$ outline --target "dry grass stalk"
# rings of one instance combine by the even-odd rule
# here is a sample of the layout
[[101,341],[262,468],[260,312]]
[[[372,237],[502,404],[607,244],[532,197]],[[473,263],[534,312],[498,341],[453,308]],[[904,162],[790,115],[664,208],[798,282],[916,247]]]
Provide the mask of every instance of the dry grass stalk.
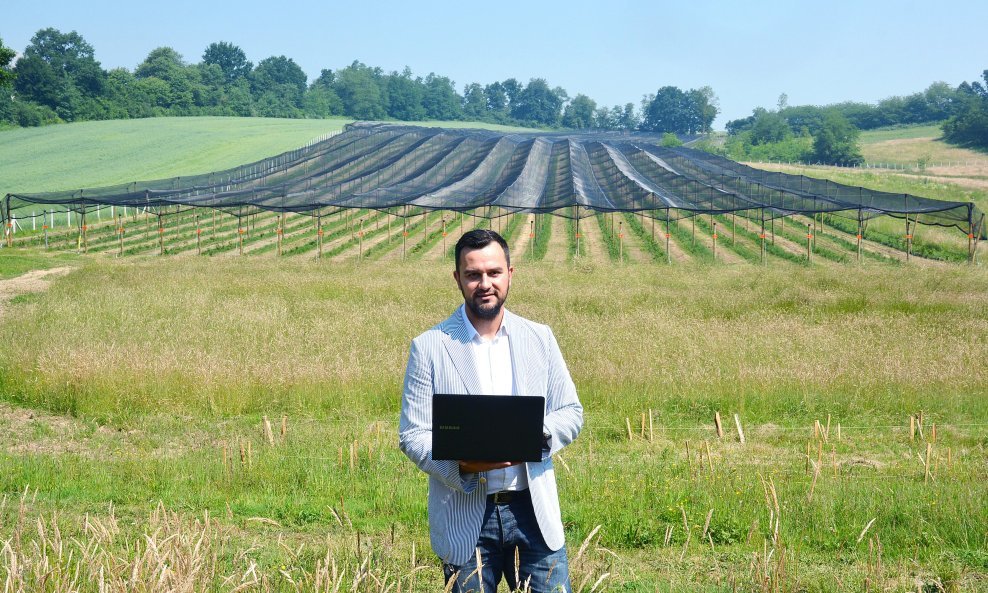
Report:
[[866,525],[860,534],[855,543],[860,543],[872,525],[873,525],[877,518],[872,518]]
[[708,531],[714,510],[711,508],[707,514],[701,537],[701,539],[706,537],[708,535]]
[[932,444],[927,442],[926,450],[926,454],[924,462],[925,470],[924,479],[924,483],[928,483],[930,478],[931,461],[932,451]]

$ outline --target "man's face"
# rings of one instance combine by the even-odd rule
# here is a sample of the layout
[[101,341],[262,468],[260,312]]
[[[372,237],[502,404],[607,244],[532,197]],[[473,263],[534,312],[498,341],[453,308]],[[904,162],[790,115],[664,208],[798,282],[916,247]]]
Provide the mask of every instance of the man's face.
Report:
[[492,242],[482,249],[464,249],[461,253],[458,269],[453,273],[470,313],[482,319],[493,319],[497,317],[509,292],[513,268],[508,266],[504,251],[498,243]]

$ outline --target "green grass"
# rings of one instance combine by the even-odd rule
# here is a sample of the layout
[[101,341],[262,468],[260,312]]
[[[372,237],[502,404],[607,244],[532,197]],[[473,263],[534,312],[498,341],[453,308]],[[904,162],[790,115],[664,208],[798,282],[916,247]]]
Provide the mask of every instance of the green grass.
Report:
[[[772,546],[764,485],[773,483],[781,506],[780,544],[790,549],[791,580],[782,590],[858,590],[868,571],[868,539],[856,542],[866,523],[881,540],[886,568],[880,579],[892,588],[903,569],[963,579],[988,573],[982,551],[988,513],[986,352],[988,276],[981,268],[924,269],[880,266],[717,266],[640,264],[577,266],[520,261],[509,305],[516,312],[553,326],[587,412],[584,432],[556,465],[571,556],[594,527],[602,524],[599,543],[616,556],[591,546],[591,562],[577,567],[578,575],[611,573],[613,591],[670,582],[670,590],[716,589],[717,575],[696,568],[711,565],[753,587],[748,570],[752,555]],[[116,543],[103,543],[122,558],[135,553],[124,545],[155,531],[148,515],[158,501],[190,518],[209,511],[226,552],[217,555],[218,574],[245,573],[235,551],[249,548],[261,571],[313,571],[328,541],[351,571],[361,564],[355,534],[373,542],[377,567],[408,576],[411,543],[430,567],[414,590],[434,590],[439,571],[427,549],[426,481],[395,447],[398,397],[409,339],[452,312],[459,302],[446,263],[425,261],[366,263],[277,258],[109,258],[77,257],[81,269],[56,281],[48,291],[6,304],[0,340],[0,491],[15,496],[27,486],[37,490],[21,512],[14,504],[0,511],[0,539],[13,538],[18,514],[60,516],[66,534],[83,541],[82,516],[106,519],[109,500],[123,520]],[[908,440],[908,415],[920,411],[939,428],[935,482],[924,485],[924,442]],[[833,426],[817,484],[804,468],[813,423],[831,417]],[[745,424],[748,445],[712,434],[715,410],[731,425],[735,411]],[[266,446],[260,428],[264,414],[274,421],[276,436],[282,415],[287,417],[288,436]],[[652,442],[640,435],[640,417],[651,410],[656,432]],[[240,466],[239,446],[251,442],[251,466]],[[313,552],[298,558],[286,551],[302,544]],[[20,534],[23,542],[36,541],[35,528]],[[348,450],[358,442],[353,468]],[[292,544],[278,545],[279,532]]]
[[876,129],[862,131],[859,139],[861,144],[865,146],[892,140],[915,139],[919,138],[938,139],[942,136],[942,129],[940,125],[920,125],[916,126],[908,126]]
[[208,172],[236,166],[299,147],[314,138],[341,129],[349,119],[304,120],[220,117],[162,118],[84,122],[35,128],[0,131],[0,193],[50,191],[99,186]]
[[[302,120],[267,118],[208,117],[169,117],[143,119],[82,122],[36,128],[17,128],[0,131],[0,196],[13,192],[41,192],[101,186],[211,172],[240,165],[300,147],[310,140],[342,129],[351,119]],[[412,125],[491,129],[505,131],[521,131],[525,129],[477,122],[416,122]]]
[[957,147],[942,140],[942,130],[939,124],[863,131],[860,137],[861,150],[866,162],[873,163],[907,165],[917,169],[920,162],[926,162],[929,167],[939,163],[976,161],[983,163],[988,158],[988,154],[980,151]]
[[[653,590],[652,583],[669,583],[669,590],[717,590],[716,581],[732,576],[751,590],[750,559],[772,545],[765,487],[775,487],[782,517],[779,544],[788,550],[789,575],[783,590],[859,590],[868,570],[869,537],[880,537],[886,567],[879,580],[894,589],[901,573],[955,577],[969,587],[988,574],[983,551],[988,518],[988,481],[985,433],[988,417],[987,333],[988,273],[965,265],[938,269],[879,266],[724,266],[639,264],[578,266],[518,261],[509,307],[553,327],[586,409],[586,425],[581,438],[563,453],[556,470],[572,557],[593,528],[602,524],[597,544],[574,570],[579,578],[611,572],[611,590]],[[122,532],[105,548],[126,559],[155,527],[148,515],[159,501],[190,521],[207,510],[215,522],[218,575],[245,574],[242,549],[275,581],[274,590],[292,589],[277,571],[312,572],[328,544],[353,572],[372,542],[378,572],[409,576],[411,543],[427,566],[414,590],[435,590],[439,571],[427,548],[426,480],[396,449],[395,434],[401,380],[410,339],[449,314],[460,302],[441,261],[333,262],[304,258],[115,258],[76,257],[81,269],[55,281],[48,291],[6,303],[0,334],[0,491],[14,497],[28,486],[34,491],[22,511],[13,503],[0,510],[0,540],[12,539],[21,524],[19,552],[30,555],[38,538],[35,518],[59,514],[65,536],[88,542],[83,516],[106,521],[113,500]],[[939,430],[935,479],[927,485],[915,454],[926,455],[924,440],[908,440],[908,415],[921,411]],[[805,470],[807,441],[817,457],[812,423],[833,423],[817,484]],[[733,413],[739,413],[748,437],[747,446],[712,434],[715,410],[733,430]],[[260,428],[265,415],[274,421],[276,446],[266,446]],[[655,440],[641,437],[641,414],[652,411]],[[240,465],[239,446],[251,442],[251,466]],[[278,437],[281,416],[287,416],[287,438]],[[873,518],[868,538],[856,539]],[[349,450],[358,443],[352,469]]]
[[48,269],[76,263],[78,259],[75,254],[67,253],[40,253],[31,251],[0,249],[0,279],[12,278],[33,270]]

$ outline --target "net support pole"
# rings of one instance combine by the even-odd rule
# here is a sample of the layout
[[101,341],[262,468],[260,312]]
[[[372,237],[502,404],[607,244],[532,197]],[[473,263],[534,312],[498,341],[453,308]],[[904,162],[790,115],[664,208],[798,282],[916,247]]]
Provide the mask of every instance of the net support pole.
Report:
[[84,253],[88,253],[88,238],[87,234],[88,230],[86,216],[87,210],[85,204],[82,209],[81,222],[81,239],[83,251]]
[[159,248],[159,255],[164,255],[164,245],[163,239],[164,235],[163,216],[161,211],[157,212],[158,222]]
[[123,252],[123,227],[121,219],[118,214],[117,219],[118,249],[118,256],[122,256]]
[[907,212],[905,224],[906,256],[907,263],[910,259],[911,253],[912,236],[911,234],[910,223]]
[[46,251],[50,250],[49,241],[49,226],[48,222],[45,217],[49,215],[46,211],[43,214],[43,224],[44,242]]
[[736,245],[736,211],[732,211],[732,246]]
[[668,207],[666,210],[666,216],[665,243],[667,259],[667,264],[671,264],[671,260],[670,241],[671,237],[670,228],[670,211]]
[[201,255],[201,233],[200,218],[199,214],[196,214],[195,217],[196,235],[197,255]]
[[807,223],[807,235],[806,239],[807,253],[807,263],[810,263],[811,259],[811,251],[813,239],[812,224]]
[[712,228],[712,256],[714,261],[716,262],[717,252],[717,237],[718,239],[717,230],[717,223],[712,221],[711,220]]
[[619,221],[618,237],[619,245],[619,262],[623,263],[624,260],[623,255],[623,235],[624,237],[623,228],[623,221]]
[[985,227],[985,215],[982,214],[976,232],[969,233],[969,235],[973,235],[973,247],[971,250],[970,263],[973,264],[977,263],[978,246],[980,239]]
[[862,219],[862,211],[859,207],[858,218],[858,228],[856,237],[857,243],[857,262],[860,263],[862,254],[862,240],[863,236]]
[[580,253],[580,227],[579,206],[575,207],[576,212],[575,223],[575,252],[574,257],[579,257]]
[[317,212],[316,220],[317,234],[317,238],[318,258],[321,259],[323,255],[323,231],[321,221],[321,210]]
[[13,247],[12,238],[12,221],[10,197],[9,194],[5,200],[5,205],[4,209],[5,217],[5,224],[6,242],[8,247]]
[[765,230],[764,207],[761,210],[761,220],[760,243],[760,256],[761,264],[764,265],[765,263],[765,245],[766,235]]
[[[968,221],[969,225],[968,230],[968,245],[969,255],[968,260],[969,264],[974,263],[974,235],[973,212],[973,204],[968,204]],[[9,197],[8,199],[8,217],[9,215]]]

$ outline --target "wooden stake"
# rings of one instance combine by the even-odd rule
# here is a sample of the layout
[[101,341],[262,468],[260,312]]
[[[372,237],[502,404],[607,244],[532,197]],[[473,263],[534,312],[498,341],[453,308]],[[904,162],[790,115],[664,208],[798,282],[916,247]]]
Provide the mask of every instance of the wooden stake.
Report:
[[263,418],[263,435],[269,445],[274,446],[274,440],[272,428],[271,424],[266,414]]
[[734,418],[739,438],[741,444],[745,444],[746,442],[745,436],[743,432],[741,423],[740,422],[739,415],[735,412]]
[[283,415],[281,426],[281,434],[282,440],[284,440],[286,436],[287,432],[287,416]]
[[627,432],[629,440],[630,442],[632,439],[632,431],[630,423],[630,418],[626,417],[626,422]]
[[828,414],[826,427],[824,431],[824,438],[825,442],[829,441],[829,434],[831,426],[831,416],[832,415]]
[[717,436],[719,438],[723,438],[723,431],[721,419],[719,411],[715,411],[715,415],[714,419]]
[[649,442],[653,442],[654,437],[653,428],[653,411],[649,408],[648,415],[648,422],[649,438]]
[[835,478],[838,477],[838,467],[836,457],[836,447],[832,447],[832,461],[834,476]]
[[910,415],[909,419],[910,427],[910,441],[913,441],[915,438],[916,427],[915,416]]
[[842,439],[841,430],[841,425],[839,422],[837,425],[837,439],[839,443]]

